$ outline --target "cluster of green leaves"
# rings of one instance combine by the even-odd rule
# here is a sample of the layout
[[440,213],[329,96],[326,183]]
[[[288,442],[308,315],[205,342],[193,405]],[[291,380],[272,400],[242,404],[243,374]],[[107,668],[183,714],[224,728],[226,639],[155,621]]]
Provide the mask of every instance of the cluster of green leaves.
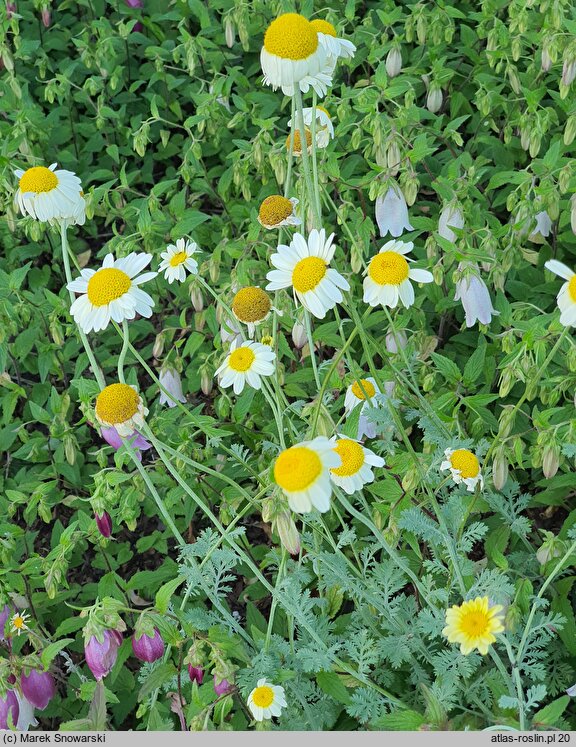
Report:
[[[183,690],[191,728],[246,728],[245,699],[260,676],[285,686],[289,706],[280,723],[287,729],[355,729],[482,728],[499,722],[517,727],[520,708],[537,727],[576,728],[564,690],[576,681],[573,554],[557,569],[558,559],[569,546],[574,517],[576,347],[569,335],[548,359],[560,331],[555,299],[560,282],[545,276],[544,262],[552,256],[576,266],[576,240],[570,219],[576,182],[570,148],[576,129],[573,99],[561,85],[563,62],[570,62],[576,22],[570,1],[394,2],[335,0],[326,17],[358,47],[355,59],[340,65],[326,103],[335,125],[335,138],[321,155],[320,174],[325,227],[337,234],[336,267],[351,280],[353,305],[363,314],[360,271],[380,245],[372,201],[397,180],[409,203],[416,257],[433,270],[436,283],[418,290],[415,307],[394,313],[395,328],[407,331],[406,359],[386,352],[387,315],[372,311],[345,356],[339,351],[355,328],[352,318],[329,316],[313,328],[325,396],[319,402],[307,348],[298,351],[291,341],[292,324],[303,321],[287,294],[279,294],[278,346],[282,388],[292,405],[286,417],[303,439],[312,421],[331,435],[342,414],[345,387],[364,371],[396,384],[392,400],[370,415],[379,433],[371,448],[385,456],[388,465],[350,506],[298,521],[304,553],[295,561],[281,553],[279,535],[262,516],[270,464],[279,447],[276,426],[262,394],[248,389],[238,399],[212,383],[224,351],[218,306],[194,283],[168,286],[160,277],[148,286],[156,301],[155,316],[130,323],[131,342],[155,370],[168,360],[181,368],[188,413],[159,408],[155,383],[130,354],[126,380],[138,386],[150,409],[149,426],[177,454],[175,462],[225,529],[225,537],[172,479],[154,451],[145,455],[144,466],[188,545],[180,552],[127,453],[111,453],[92,424],[96,386],[71,319],[57,232],[16,214],[14,169],[55,162],[81,176],[89,219],[69,237],[80,264],[96,267],[107,252],[150,251],[157,258],[168,242],[189,235],[202,247],[200,273],[228,304],[236,287],[264,283],[277,236],[262,229],[255,218],[262,198],[282,191],[287,175],[285,144],[291,102],[261,85],[259,53],[265,27],[280,11],[322,16],[325,8],[306,0],[297,8],[289,4],[145,0],[138,10],[119,0],[62,0],[45,28],[39,21],[39,10],[22,1],[11,17],[0,8],[0,243],[0,600],[32,611],[45,666],[52,662],[66,683],[41,718],[51,727],[179,728],[169,694]],[[133,608],[151,606],[168,620],[162,632],[172,648],[162,662],[139,667],[125,641],[102,698],[83,663],[80,609],[99,599],[114,598]],[[476,595],[487,595],[507,609],[507,633],[525,689],[520,702],[508,669],[477,653],[465,658],[441,636],[445,607]],[[466,261],[479,262],[499,314],[488,328],[466,330],[454,290],[454,271]],[[487,490],[479,497],[443,483],[438,471],[444,449],[457,443],[472,448],[482,459]],[[189,645],[198,646],[206,670],[235,678],[237,694],[217,698],[209,675],[202,686],[190,685],[183,658]],[[93,338],[97,359],[110,383],[114,379],[121,339],[111,328]],[[438,217],[444,203],[459,202],[467,226],[452,243],[438,235]],[[103,541],[92,518],[95,503],[114,517],[114,541]],[[527,239],[542,209],[553,220],[552,232],[541,246]],[[399,44],[403,71],[389,78],[385,58]],[[536,556],[545,528],[557,536],[543,563]],[[429,112],[426,95],[433,86],[443,91],[440,110]],[[28,638],[16,638],[12,659],[32,654]],[[295,164],[293,194],[302,195],[303,181]],[[2,648],[1,687],[9,661]]]

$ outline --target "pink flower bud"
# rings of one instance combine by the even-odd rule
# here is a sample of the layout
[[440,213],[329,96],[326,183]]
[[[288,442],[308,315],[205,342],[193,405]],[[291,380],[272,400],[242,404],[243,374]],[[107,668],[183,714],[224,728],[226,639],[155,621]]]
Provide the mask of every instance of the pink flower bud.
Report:
[[228,694],[232,692],[234,687],[227,679],[223,679],[218,682],[216,675],[214,675],[214,687],[215,693],[219,696]]
[[190,664],[188,664],[188,671],[191,682],[196,682],[200,685],[202,685],[204,672],[202,668],[193,666]]
[[131,8],[143,8],[144,4],[143,0],[125,0],[127,6]]
[[94,634],[85,646],[85,654],[86,662],[97,681],[107,676],[116,662],[118,649],[122,642],[122,636],[119,631],[108,629],[103,630],[103,643],[99,642]]
[[112,535],[112,520],[108,512],[104,511],[105,512],[101,514],[95,513],[95,518],[98,530],[103,537],[108,538]]
[[8,690],[4,699],[0,695],[0,729],[7,730],[11,727],[9,723],[11,721],[12,725],[16,726],[19,716],[19,704],[16,695],[13,690]]
[[27,676],[23,671],[21,678],[21,686],[22,692],[25,697],[32,705],[40,710],[44,710],[56,693],[56,687],[54,679],[49,672],[44,672],[32,669]]
[[48,28],[51,24],[51,14],[50,9],[45,7],[46,8],[42,8],[41,15],[42,22],[45,28]]
[[142,661],[147,662],[153,662],[162,657],[164,650],[164,642],[158,629],[154,628],[154,637],[144,634],[137,638],[135,633],[132,637],[132,646],[135,656]]
[[15,2],[6,2],[6,12],[8,20],[12,17],[13,14],[17,12],[17,7]]
[[7,620],[13,615],[13,611],[11,609],[8,605],[4,605],[4,608],[0,612],[0,641],[6,640],[5,632],[5,628]]

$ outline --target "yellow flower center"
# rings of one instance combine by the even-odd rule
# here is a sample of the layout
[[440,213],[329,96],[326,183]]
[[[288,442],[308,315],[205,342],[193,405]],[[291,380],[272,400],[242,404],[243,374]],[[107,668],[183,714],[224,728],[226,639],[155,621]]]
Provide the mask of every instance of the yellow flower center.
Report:
[[281,58],[293,60],[302,60],[307,58],[315,52],[318,46],[317,32],[309,21],[300,14],[292,13],[287,13],[280,16],[271,23],[266,32],[264,40],[264,47],[266,51]]
[[231,352],[228,363],[229,367],[238,372],[245,372],[250,369],[255,359],[255,354],[249,347],[241,347]]
[[101,391],[96,400],[95,411],[100,421],[114,425],[120,424],[126,422],[137,413],[140,400],[138,393],[129,385],[122,383],[116,383],[107,386]]
[[289,492],[297,492],[305,490],[315,482],[322,472],[322,463],[317,453],[308,447],[296,446],[283,451],[278,457],[274,466],[274,479],[281,488]]
[[23,174],[19,181],[20,190],[24,193],[28,192],[39,193],[49,192],[56,188],[59,182],[57,176],[49,169],[45,167],[32,167]]
[[266,198],[262,203],[259,210],[259,218],[262,224],[275,226],[280,223],[291,215],[293,210],[292,202],[288,199],[279,195],[273,195]]
[[88,281],[87,295],[92,305],[98,307],[106,305],[125,294],[131,288],[131,281],[128,275],[124,272],[115,268],[102,268],[95,273]]
[[347,439],[342,439],[336,442],[335,450],[341,458],[342,463],[340,467],[331,469],[332,473],[340,477],[347,477],[355,474],[360,470],[364,463],[364,454],[362,446],[355,441]]
[[175,254],[170,258],[169,263],[172,267],[176,267],[184,263],[188,259],[188,255],[186,251],[182,251]]
[[267,293],[263,290],[257,287],[249,286],[238,291],[234,297],[232,304],[232,309],[236,317],[241,321],[245,323],[252,323],[262,321],[270,311],[271,307],[271,302]]
[[568,292],[572,301],[576,304],[576,275],[573,275],[568,284]]
[[334,37],[338,36],[337,35],[335,27],[330,23],[325,20],[321,19],[316,19],[310,22],[311,25],[317,33],[320,33]]
[[464,449],[457,450],[451,455],[449,460],[453,468],[459,470],[462,477],[465,478],[473,478],[477,476],[480,470],[479,463],[475,455],[468,450]]
[[264,335],[266,336],[262,336],[261,341],[262,344],[271,347],[273,346],[274,341],[273,337],[269,335]]
[[385,251],[375,256],[371,261],[368,269],[368,273],[371,279],[378,285],[399,285],[408,278],[409,272],[409,265],[405,258],[401,255],[392,251]]
[[[300,130],[297,128],[294,132],[294,141],[293,150],[295,154],[301,153],[302,149],[302,143]],[[312,143],[312,138],[311,131],[307,128],[305,128],[305,136],[307,148],[310,148]],[[290,146],[290,133],[286,140],[286,148],[289,152]]]
[[12,623],[13,627],[19,629],[23,629],[25,626],[25,621],[23,617],[19,616],[15,616],[13,619]]
[[470,637],[474,638],[482,636],[489,631],[490,623],[488,615],[484,612],[475,610],[463,614],[460,621],[460,628],[461,632]]
[[360,381],[356,381],[352,386],[351,392],[359,399],[362,400],[366,399],[364,392],[371,398],[375,395],[376,391],[374,385],[369,381],[365,379],[361,379]]
[[252,699],[255,705],[262,708],[267,708],[273,703],[274,699],[274,693],[271,687],[267,686],[261,686],[256,688],[253,694]]
[[324,260],[319,257],[309,257],[300,260],[295,266],[292,273],[292,284],[295,290],[302,293],[312,290],[317,287],[326,274],[327,270],[327,266]]

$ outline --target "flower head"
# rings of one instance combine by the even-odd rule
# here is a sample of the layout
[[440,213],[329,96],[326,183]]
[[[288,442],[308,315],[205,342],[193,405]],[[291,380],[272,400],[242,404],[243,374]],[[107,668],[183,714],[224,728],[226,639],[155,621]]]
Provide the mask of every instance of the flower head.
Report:
[[15,727],[18,721],[20,709],[18,700],[14,691],[12,690],[8,690],[3,698],[0,694],[0,730],[8,730],[11,726]]
[[162,260],[159,266],[159,272],[164,271],[164,276],[170,285],[175,281],[183,282],[186,278],[186,270],[192,274],[198,274],[198,262],[192,257],[198,250],[197,243],[181,238],[176,241],[176,245],[170,244],[166,247],[166,251],[161,253]]
[[385,65],[387,74],[390,78],[394,78],[401,72],[402,64],[402,57],[400,45],[395,44],[390,49],[387,55]]
[[557,260],[550,260],[545,263],[546,269],[561,277],[566,281],[562,286],[557,296],[557,303],[560,310],[560,323],[565,326],[576,326],[576,274],[565,265]]
[[365,448],[356,440],[341,435],[332,439],[334,450],[341,458],[341,466],[331,469],[330,474],[332,482],[342,488],[347,494],[351,495],[361,489],[366,484],[374,481],[374,475],[371,467],[383,467],[385,463],[383,458],[375,454],[370,450]]
[[374,378],[370,377],[356,381],[347,388],[344,405],[347,417],[349,417],[356,406],[362,403],[358,425],[357,439],[360,440],[365,436],[368,438],[374,438],[376,434],[376,426],[367,417],[367,409],[378,407],[378,399],[377,395],[381,394],[380,390]]
[[274,20],[266,31],[260,59],[264,77],[264,83],[276,90],[279,86],[285,95],[292,96],[297,85],[304,94],[312,87],[319,96],[324,96],[331,81],[331,70],[326,49],[319,41],[319,35],[310,22],[302,15],[295,13],[285,13]]
[[257,681],[257,687],[252,690],[248,698],[248,706],[255,720],[260,721],[274,717],[279,717],[283,708],[287,707],[284,689],[280,686],[273,685],[267,682],[265,677]]
[[335,27],[329,22],[323,19],[315,19],[310,22],[312,26],[317,33],[319,42],[323,46],[327,53],[329,69],[333,70],[339,58],[353,58],[357,47],[350,41],[338,37]]
[[[323,106],[317,106],[315,112],[316,112],[315,135],[317,148],[322,149],[326,148],[330,140],[334,138],[334,129],[329,112]],[[314,116],[314,108],[311,107],[303,109],[303,117],[305,128],[307,138],[310,131],[310,146],[312,134],[311,130]],[[288,122],[288,127],[292,128],[292,118]],[[297,132],[298,140],[300,141],[298,128],[295,132],[295,138]],[[289,138],[287,144],[289,149]]]
[[125,257],[115,260],[112,254],[107,254],[100,270],[82,269],[80,277],[67,284],[68,290],[82,294],[71,304],[70,311],[75,320],[84,332],[104,330],[112,320],[119,323],[125,319],[130,320],[135,318],[136,312],[144,317],[151,317],[154,300],[138,286],[155,277],[157,272],[140,273],[150,262],[153,255],[144,253],[132,253]]
[[203,681],[204,671],[201,667],[197,667],[192,665],[193,664],[188,664],[188,671],[191,682],[197,682],[198,685],[201,685]]
[[214,683],[214,687],[215,693],[219,696],[230,694],[234,689],[234,685],[226,679],[218,679],[215,674],[213,679]]
[[80,180],[73,172],[65,170],[56,170],[56,162],[48,167],[40,166],[31,167],[25,171],[18,169],[14,172],[20,181],[15,197],[15,202],[23,215],[27,214],[38,221],[53,224],[64,220],[68,224],[84,225],[85,221],[85,203]]
[[371,306],[383,305],[395,308],[399,301],[408,309],[414,302],[414,291],[410,281],[413,280],[420,283],[429,283],[434,280],[431,272],[421,269],[412,269],[404,255],[413,250],[413,243],[393,240],[386,243],[370,262],[364,282],[364,295],[363,300]]
[[96,418],[101,425],[115,428],[119,436],[126,439],[133,436],[136,429],[143,426],[145,422],[144,418],[148,414],[148,410],[145,406],[135,387],[122,383],[117,383],[106,386],[97,397],[95,407]]
[[483,655],[487,654],[489,646],[496,641],[495,634],[504,631],[501,615],[503,609],[501,605],[490,606],[488,597],[478,597],[473,600],[465,601],[459,606],[453,606],[446,611],[446,626],[442,632],[450,643],[459,643],[461,654],[468,655],[476,648]]
[[548,237],[552,228],[552,221],[548,213],[544,210],[537,213],[534,219],[536,221],[536,225],[527,238],[535,243],[544,243],[544,239]]
[[34,715],[34,706],[30,701],[16,690],[15,693],[19,707],[19,714],[16,726],[17,731],[27,732],[31,726],[37,726],[38,722]]
[[132,646],[135,656],[140,660],[146,662],[153,662],[162,657],[164,652],[164,642],[158,628],[154,628],[152,637],[144,633],[138,637],[136,632],[132,637]]
[[275,461],[273,473],[275,481],[286,495],[291,509],[298,513],[309,513],[314,508],[323,513],[329,510],[332,490],[330,480],[330,469],[341,466],[341,457],[333,450],[333,444],[326,437],[318,437],[313,440],[302,442],[281,452]]
[[30,618],[30,615],[25,612],[16,612],[12,617],[10,621],[11,627],[11,633],[16,633],[18,636],[24,631],[30,630],[27,624]]
[[96,680],[100,680],[107,676],[115,664],[117,657],[118,649],[122,642],[122,635],[119,631],[112,629],[105,629],[102,634],[102,642],[93,634],[85,645],[85,656],[86,662]]
[[50,672],[31,669],[27,675],[25,671],[22,674],[20,682],[23,695],[34,707],[40,710],[44,710],[55,695],[56,691],[56,685],[53,677]]
[[240,344],[236,341],[232,342],[231,350],[220,367],[216,370],[215,375],[220,377],[220,385],[224,387],[233,386],[234,393],[239,395],[247,384],[255,389],[261,389],[261,376],[269,376],[273,374],[275,369],[274,362],[276,356],[269,346],[249,340]]
[[301,219],[296,216],[294,211],[299,202],[296,198],[286,198],[280,195],[271,195],[263,200],[260,206],[258,216],[258,220],[261,225],[268,229],[274,229],[289,225],[301,225]]
[[112,534],[112,520],[109,513],[105,511],[101,514],[95,512],[95,519],[98,530],[101,535],[105,538],[110,538]]
[[500,313],[493,308],[488,288],[480,276],[478,266],[476,265],[470,265],[463,269],[464,274],[456,283],[456,291],[454,299],[456,301],[460,300],[464,309],[466,318],[466,326],[469,328],[475,325],[477,321],[486,325],[490,324],[492,317]]
[[[292,151],[294,156],[301,156],[303,149],[301,130],[298,128],[293,131],[293,140]],[[312,147],[312,132],[308,127],[304,127],[304,135],[306,143],[306,149],[308,153],[311,153]],[[292,134],[289,134],[286,139],[285,143],[286,149],[289,153]]]
[[160,405],[166,404],[171,408],[176,407],[178,402],[182,403],[186,403],[186,398],[183,393],[181,379],[177,370],[172,366],[167,366],[162,368],[159,377],[160,384],[169,394],[161,390],[159,400]]
[[324,230],[312,229],[307,242],[301,233],[295,234],[289,246],[279,244],[277,253],[271,256],[270,260],[275,269],[266,274],[269,281],[266,290],[278,290],[283,288],[292,287],[295,295],[305,308],[318,318],[323,319],[328,311],[343,300],[342,290],[348,291],[350,287],[348,283],[336,270],[328,267],[336,247],[332,244],[334,233],[327,238]]
[[457,237],[452,228],[461,229],[464,227],[464,219],[461,211],[458,205],[454,203],[444,206],[440,214],[438,225],[438,234],[443,238],[453,243],[455,242]]
[[9,619],[13,614],[12,610],[6,603],[0,611],[0,641],[6,640],[6,625]]
[[384,197],[380,196],[376,199],[375,208],[376,220],[380,231],[380,235],[384,237],[389,233],[394,237],[398,237],[405,231],[412,231],[414,230],[409,221],[408,210],[405,198],[401,190],[396,186],[390,186]]
[[253,336],[256,326],[266,321],[274,307],[268,294],[263,290],[256,286],[249,286],[239,290],[235,295],[233,299],[231,308],[235,318],[248,326],[248,335]]
[[453,450],[448,447],[445,451],[445,459],[440,466],[441,471],[450,470],[453,481],[457,484],[464,483],[469,492],[474,492],[477,484],[480,483],[480,489],[483,489],[483,479],[478,458],[470,451],[466,449],[459,449]]

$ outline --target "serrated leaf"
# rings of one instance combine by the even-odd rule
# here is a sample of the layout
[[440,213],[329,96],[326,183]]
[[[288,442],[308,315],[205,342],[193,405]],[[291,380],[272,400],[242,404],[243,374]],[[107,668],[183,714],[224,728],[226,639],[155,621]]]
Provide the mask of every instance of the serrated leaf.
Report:
[[316,681],[321,690],[343,705],[350,705],[351,699],[347,689],[335,672],[319,672],[316,676]]
[[63,649],[69,644],[74,642],[74,638],[66,638],[53,642],[44,648],[41,655],[41,659],[44,669],[48,669],[49,665],[60,652]]

